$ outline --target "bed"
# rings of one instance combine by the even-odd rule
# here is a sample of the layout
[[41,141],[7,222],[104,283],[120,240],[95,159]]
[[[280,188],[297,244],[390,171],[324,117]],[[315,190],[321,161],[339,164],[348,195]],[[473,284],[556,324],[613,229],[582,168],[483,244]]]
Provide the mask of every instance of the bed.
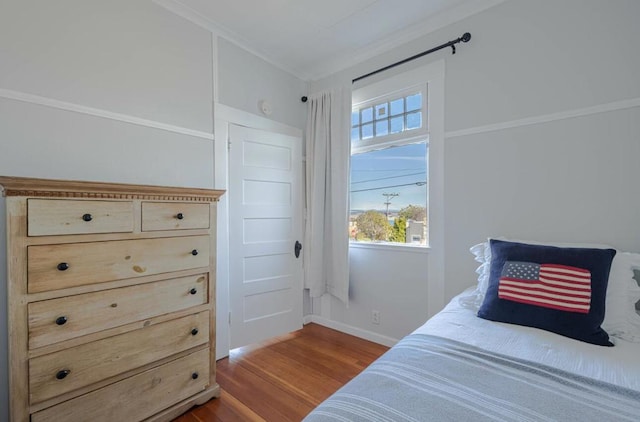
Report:
[[[604,275],[605,288],[598,294],[597,268],[592,268],[589,314],[598,313],[597,301],[602,301],[602,317],[597,317],[597,329],[605,333],[606,337],[590,337],[594,332],[580,333],[580,327],[568,331],[555,319],[552,329],[562,334],[540,327],[535,317],[532,324],[501,322],[499,318],[486,318],[486,305],[492,301],[504,303],[498,291],[504,268],[497,268],[503,252],[497,246],[506,246],[510,254],[525,243],[493,240],[484,244],[480,254],[479,283],[453,299],[443,310],[402,340],[355,378],[321,404],[305,418],[305,422],[328,421],[475,421],[488,420],[523,421],[640,421],[640,315],[636,313],[635,304],[640,296],[640,289],[633,279],[633,269],[640,268],[640,255],[618,252],[618,260],[610,259]],[[529,310],[539,314],[539,306],[521,302],[515,304],[519,318]],[[526,244],[526,252],[540,253],[539,248],[577,249],[572,247]],[[542,311],[557,315],[559,310],[546,307]],[[612,310],[604,319],[604,303]],[[542,260],[549,260],[548,249],[544,249]],[[598,251],[612,250],[598,246]],[[588,318],[585,313],[574,317]]]

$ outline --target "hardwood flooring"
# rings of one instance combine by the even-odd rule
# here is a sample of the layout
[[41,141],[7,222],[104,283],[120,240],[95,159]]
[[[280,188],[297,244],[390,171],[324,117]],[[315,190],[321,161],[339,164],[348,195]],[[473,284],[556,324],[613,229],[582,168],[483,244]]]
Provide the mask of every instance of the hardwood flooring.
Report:
[[217,361],[217,380],[222,390],[221,397],[194,408],[173,422],[193,422],[272,421],[276,422],[299,421],[321,402],[356,375],[386,351],[387,347],[374,343],[315,324],[308,324],[301,330],[256,344],[233,350],[228,358]]

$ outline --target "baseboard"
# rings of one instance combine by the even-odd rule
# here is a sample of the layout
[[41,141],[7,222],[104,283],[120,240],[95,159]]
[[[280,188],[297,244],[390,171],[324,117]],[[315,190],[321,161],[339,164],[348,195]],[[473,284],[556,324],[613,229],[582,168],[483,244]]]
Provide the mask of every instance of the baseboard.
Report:
[[327,319],[317,315],[306,315],[304,318],[304,325],[312,322],[335,330],[361,338],[370,341],[390,347],[394,346],[399,341],[397,339],[389,337],[370,331],[335,321]]

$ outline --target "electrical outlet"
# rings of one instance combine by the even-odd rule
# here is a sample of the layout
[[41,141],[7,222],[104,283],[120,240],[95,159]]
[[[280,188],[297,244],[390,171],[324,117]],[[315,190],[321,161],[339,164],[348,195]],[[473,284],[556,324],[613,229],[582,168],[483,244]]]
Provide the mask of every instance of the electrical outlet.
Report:
[[380,324],[380,312],[377,310],[372,310],[371,319],[373,324],[378,325]]

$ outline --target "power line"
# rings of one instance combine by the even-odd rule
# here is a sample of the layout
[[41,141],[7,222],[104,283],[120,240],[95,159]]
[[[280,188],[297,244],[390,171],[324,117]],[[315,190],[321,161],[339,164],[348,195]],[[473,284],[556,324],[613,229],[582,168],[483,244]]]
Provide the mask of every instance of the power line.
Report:
[[404,175],[392,176],[380,178],[365,180],[363,181],[351,182],[351,184],[365,183],[368,182],[384,180],[396,178],[400,178],[405,177],[422,174],[426,172],[425,171],[421,171],[421,172],[406,174]]
[[350,191],[350,193],[362,192],[367,191],[378,190],[391,188],[416,185],[414,186],[421,186],[426,185],[426,181],[422,182],[417,182],[405,184],[396,185],[372,188],[367,189],[355,190]]
[[386,206],[386,211],[385,213],[387,220],[389,216],[389,206],[391,203],[391,199],[400,195],[397,193],[384,193],[381,195],[385,196],[386,200],[384,203]]

